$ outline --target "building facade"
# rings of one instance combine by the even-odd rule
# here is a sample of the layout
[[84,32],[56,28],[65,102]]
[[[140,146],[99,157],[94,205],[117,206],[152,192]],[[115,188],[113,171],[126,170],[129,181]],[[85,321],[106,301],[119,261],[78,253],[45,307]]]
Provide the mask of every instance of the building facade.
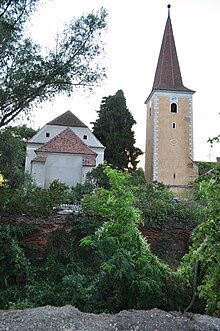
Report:
[[104,162],[104,147],[84,123],[79,120],[72,112],[67,111],[42,127],[27,143],[26,154],[25,171],[31,174],[37,185],[47,189],[54,180],[58,180],[70,186],[74,186],[78,183],[83,183],[87,173],[100,164]]

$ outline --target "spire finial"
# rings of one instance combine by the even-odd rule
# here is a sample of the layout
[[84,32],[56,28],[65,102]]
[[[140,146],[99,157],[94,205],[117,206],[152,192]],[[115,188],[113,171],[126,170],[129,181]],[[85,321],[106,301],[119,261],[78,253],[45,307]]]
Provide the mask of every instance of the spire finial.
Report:
[[168,9],[168,18],[170,18],[170,11],[171,5],[169,3],[167,7]]

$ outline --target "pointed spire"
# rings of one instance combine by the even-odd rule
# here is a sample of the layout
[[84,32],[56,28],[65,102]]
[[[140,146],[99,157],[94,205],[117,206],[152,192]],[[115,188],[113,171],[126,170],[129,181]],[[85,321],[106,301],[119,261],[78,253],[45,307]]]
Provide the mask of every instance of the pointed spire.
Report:
[[174,91],[195,92],[183,86],[183,83],[179,63],[175,43],[172,27],[170,16],[170,5],[168,5],[168,16],[163,37],[161,48],[158,61],[153,84],[153,90],[165,90]]
[[170,18],[170,11],[171,5],[169,3],[167,7],[168,9],[168,18]]

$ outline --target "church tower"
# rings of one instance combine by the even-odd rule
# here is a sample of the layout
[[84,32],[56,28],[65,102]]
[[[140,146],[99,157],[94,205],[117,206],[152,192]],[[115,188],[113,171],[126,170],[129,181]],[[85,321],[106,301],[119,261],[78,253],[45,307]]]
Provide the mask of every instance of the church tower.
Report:
[[197,176],[198,171],[196,166],[193,162],[193,118],[192,99],[194,91],[184,86],[183,84],[174,38],[170,15],[170,5],[168,5],[168,16],[163,37],[152,90],[146,101],[147,109],[146,151],[145,162],[145,174],[148,182],[157,181],[171,186],[171,188],[175,193],[188,186]]

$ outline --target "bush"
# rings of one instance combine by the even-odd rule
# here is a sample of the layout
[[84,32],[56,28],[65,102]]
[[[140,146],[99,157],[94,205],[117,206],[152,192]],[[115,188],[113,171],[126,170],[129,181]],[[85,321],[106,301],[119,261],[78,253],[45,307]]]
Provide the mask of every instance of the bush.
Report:
[[23,250],[20,246],[15,234],[10,226],[0,225],[0,286],[0,290],[1,298],[0,307],[1,309],[10,307],[10,305],[14,302],[25,299],[27,294],[28,288],[33,276],[33,271],[30,263],[26,257]]
[[27,176],[25,180],[19,187],[15,188],[4,187],[0,187],[0,192],[1,196],[0,203],[0,212],[4,215],[8,215],[15,214],[19,215],[24,214],[32,216],[48,216],[52,214],[55,207],[60,204],[64,204],[69,202],[70,196],[70,192],[69,188],[65,183],[61,183],[57,180],[53,181],[48,189],[44,189],[36,186],[34,182]]
[[196,193],[198,198],[201,199],[203,207],[200,212],[200,216],[203,220],[194,231],[192,235],[192,244],[188,253],[184,258],[179,271],[188,281],[188,285],[192,284],[193,267],[196,261],[199,261],[200,265],[200,270],[198,282],[198,297],[206,301],[206,312],[217,317],[220,317],[220,266],[219,262],[220,256],[220,179],[220,173],[218,169],[215,169],[215,171],[211,172],[207,175],[200,177],[196,184]]
[[94,235],[89,235],[81,240],[81,245],[85,247],[89,247],[93,250],[98,262],[98,270],[90,287],[90,295],[93,299],[93,305],[96,312],[107,311],[114,312],[124,309],[148,309],[154,307],[165,309],[178,309],[180,304],[180,295],[176,294],[179,289],[179,280],[166,264],[164,264],[151,252],[147,243],[143,238],[138,228],[139,223],[142,222],[141,212],[135,208],[136,199],[127,184],[128,175],[106,167],[106,171],[111,187],[110,191],[102,188],[96,189],[92,195],[84,197],[83,204],[83,209],[92,216],[97,215],[98,218],[102,215],[105,221],[101,227],[96,231]]

